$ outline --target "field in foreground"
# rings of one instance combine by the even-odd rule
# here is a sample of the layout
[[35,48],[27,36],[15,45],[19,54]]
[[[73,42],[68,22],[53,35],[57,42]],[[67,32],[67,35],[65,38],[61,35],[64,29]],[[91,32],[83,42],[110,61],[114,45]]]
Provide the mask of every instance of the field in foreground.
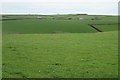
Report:
[[13,78],[17,77],[22,78],[22,77],[27,78],[71,78],[80,77],[78,78],[87,77],[95,77],[93,78],[105,77],[105,78],[109,77],[113,78],[118,76],[118,36],[117,31],[109,31],[111,32],[93,33],[76,33],[56,34],[3,34],[3,77],[8,78]]

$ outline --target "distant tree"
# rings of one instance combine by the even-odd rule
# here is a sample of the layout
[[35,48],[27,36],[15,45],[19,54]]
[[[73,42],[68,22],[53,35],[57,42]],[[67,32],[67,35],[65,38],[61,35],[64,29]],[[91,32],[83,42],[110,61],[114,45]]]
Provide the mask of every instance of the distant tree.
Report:
[[68,18],[68,20],[72,20],[72,18]]

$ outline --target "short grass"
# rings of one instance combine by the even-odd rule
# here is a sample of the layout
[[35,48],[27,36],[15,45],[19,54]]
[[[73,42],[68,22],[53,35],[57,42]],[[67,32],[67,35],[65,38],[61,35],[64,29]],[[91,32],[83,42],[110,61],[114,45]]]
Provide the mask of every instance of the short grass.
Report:
[[6,78],[57,78],[106,78],[117,78],[118,74],[118,38],[117,31],[112,31],[112,32],[92,33],[76,33],[69,34],[71,33],[64,34],[4,34],[3,37],[3,77]]
[[118,24],[113,24],[111,25],[98,25],[94,26],[96,27],[104,32],[109,31],[117,31],[118,29]]
[[[2,65],[3,71],[3,78],[117,78],[118,74],[118,35],[117,16],[112,16],[80,15],[73,15],[69,14],[71,15],[46,15],[48,16],[42,15],[17,15],[9,16],[11,15],[3,16],[4,20],[5,19],[2,23],[3,23],[3,38],[3,55],[2,57],[3,61]],[[103,32],[98,32],[94,29],[87,24],[101,24],[94,27],[100,28]],[[83,18],[86,20],[79,20],[79,18]],[[42,19],[37,19],[37,17],[42,17]],[[68,20],[71,19],[72,17],[72,20]],[[9,20],[7,20],[8,17]],[[58,34],[61,33],[63,34]]]
[[7,21],[3,21],[3,27],[4,25],[3,30],[3,32],[6,33],[18,33],[25,34],[29,33],[27,34],[42,33],[83,33],[94,32],[98,32],[92,28],[85,23],[84,21],[74,20],[45,20],[33,19],[27,20],[29,19],[25,20],[27,19],[23,20],[15,20]]
[[[87,25],[90,24],[103,24],[102,27],[103,25],[102,29],[103,28],[105,28],[105,31],[110,31],[108,30],[112,31],[117,30],[118,26],[117,27],[118,21],[116,20],[118,20],[117,16],[98,16],[82,15],[55,15],[41,16],[43,15],[39,16],[43,18],[44,19],[37,19],[38,16],[30,15],[32,16],[28,15],[22,15],[16,16],[18,15],[15,15],[11,16],[3,16],[4,19],[4,17],[16,19],[18,20],[7,20],[2,22],[3,28],[3,33],[11,33],[15,34],[13,33],[24,34],[31,34],[48,33],[92,33],[97,32],[97,31],[89,26]],[[83,18],[86,20],[79,20],[79,18]],[[114,27],[110,27],[112,26],[110,25],[109,24],[115,25]],[[72,20],[68,20],[68,18],[72,18]],[[105,26],[106,27],[103,26],[105,25],[108,24],[108,25],[107,27]],[[96,19],[97,17],[97,20],[90,20],[92,19]]]

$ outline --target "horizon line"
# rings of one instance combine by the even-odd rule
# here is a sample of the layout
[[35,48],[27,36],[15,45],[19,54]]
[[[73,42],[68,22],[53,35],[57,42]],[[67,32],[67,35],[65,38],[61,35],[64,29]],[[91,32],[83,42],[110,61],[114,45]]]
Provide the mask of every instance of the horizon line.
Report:
[[84,15],[111,15],[115,16],[120,15],[120,14],[96,14],[92,13],[94,14],[90,13],[92,14],[84,13],[50,13],[46,14],[40,13],[0,13],[0,15],[9,15],[7,14],[12,15],[73,15],[77,14]]

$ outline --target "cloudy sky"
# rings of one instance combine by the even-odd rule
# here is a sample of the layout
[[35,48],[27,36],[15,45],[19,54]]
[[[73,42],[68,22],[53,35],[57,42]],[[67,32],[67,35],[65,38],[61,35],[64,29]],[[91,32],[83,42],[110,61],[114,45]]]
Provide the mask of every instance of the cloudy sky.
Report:
[[70,14],[83,13],[92,14],[105,15],[103,14],[108,15],[117,15],[118,13],[118,4],[119,0],[1,0],[0,3],[2,4],[0,13],[22,13],[31,14],[29,13],[34,14]]

